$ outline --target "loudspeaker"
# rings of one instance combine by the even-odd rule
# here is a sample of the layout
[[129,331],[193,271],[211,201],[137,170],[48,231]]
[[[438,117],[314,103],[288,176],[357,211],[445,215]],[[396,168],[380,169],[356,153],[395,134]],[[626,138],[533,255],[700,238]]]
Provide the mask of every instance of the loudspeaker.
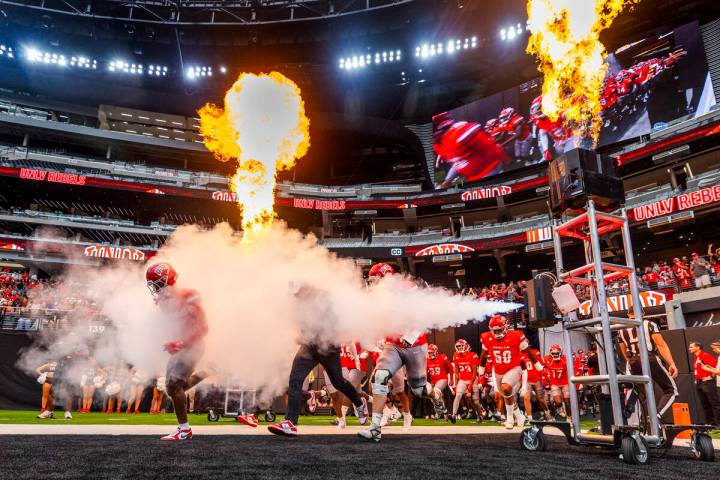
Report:
[[552,294],[553,282],[548,276],[539,276],[527,281],[526,288],[526,294],[525,298],[527,303],[528,319],[528,327],[535,328],[545,328],[553,325],[558,322],[554,312],[554,304]]
[[595,202],[597,209],[605,211],[612,211],[624,204],[625,200],[623,184],[618,175],[618,168],[616,160],[610,156],[599,155],[592,151],[578,148],[568,152],[550,162],[548,168],[551,207],[553,214],[557,217],[569,209],[582,209],[590,198]]

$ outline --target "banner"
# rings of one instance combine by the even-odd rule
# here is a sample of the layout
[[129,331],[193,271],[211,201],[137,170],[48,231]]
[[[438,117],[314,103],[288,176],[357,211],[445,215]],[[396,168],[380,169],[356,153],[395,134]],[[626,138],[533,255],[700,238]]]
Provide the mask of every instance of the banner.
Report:
[[120,259],[127,259],[137,261],[145,261],[145,253],[142,251],[132,247],[125,247],[105,246],[95,245],[91,246],[85,247],[84,252],[84,256],[94,257]]
[[24,251],[24,248],[14,243],[0,241],[0,250],[11,250]]
[[[599,146],[610,145],[666,128],[669,123],[680,118],[695,118],[708,112],[716,104],[699,24],[694,22],[623,46],[605,58],[609,67],[601,92],[603,125],[598,142]],[[438,188],[448,188],[458,177],[470,182],[545,162],[579,146],[589,148],[589,139],[576,137],[561,118],[553,121],[543,114],[541,93],[542,79],[538,78],[518,86],[437,115],[433,116],[434,149],[437,156],[435,183]]]
[[453,243],[446,243],[431,246],[424,248],[415,254],[417,256],[429,256],[442,255],[471,252],[475,251],[474,248],[465,245]]
[[[608,312],[614,312],[625,311],[632,307],[632,296],[629,294],[607,297]],[[639,294],[642,308],[645,308],[664,305],[666,301],[666,295],[660,292],[654,291],[641,291]],[[590,315],[592,303],[589,299],[581,304],[579,311],[580,314],[585,316]]]
[[526,243],[536,243],[546,241],[552,239],[552,231],[551,227],[542,227],[542,228],[530,230],[526,232]]
[[720,184],[693,192],[687,193],[631,209],[635,221],[643,221],[660,216],[669,215],[675,212],[695,208],[704,205],[720,201]]
[[495,186],[495,187],[475,189],[466,191],[461,194],[461,199],[466,202],[468,201],[485,199],[508,195],[512,192],[512,187],[508,186]]

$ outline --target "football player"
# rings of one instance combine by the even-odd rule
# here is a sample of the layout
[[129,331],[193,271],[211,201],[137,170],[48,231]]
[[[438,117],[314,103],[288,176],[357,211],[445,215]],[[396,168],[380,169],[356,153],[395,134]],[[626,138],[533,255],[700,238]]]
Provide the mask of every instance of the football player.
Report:
[[570,413],[569,392],[569,384],[567,362],[560,346],[555,344],[551,346],[545,360],[545,365],[548,371],[551,395],[557,409],[561,410],[561,415],[566,419]]
[[[434,398],[430,395],[430,386],[427,381],[427,334],[422,331],[404,333],[401,337],[388,337],[378,360],[372,382],[373,401],[372,416],[372,422],[369,429],[357,433],[364,440],[379,442],[381,438],[381,425],[383,414],[383,410],[389,390],[388,384],[393,378],[393,393],[396,394],[398,387],[394,379],[395,375],[404,367],[410,389],[418,397]],[[394,269],[387,263],[378,263],[371,268],[368,275],[368,280],[371,284],[379,281],[383,278],[394,274]],[[403,403],[404,430],[410,429],[412,420],[408,406]],[[414,282],[410,288],[417,288]]]
[[428,380],[432,387],[432,395],[441,408],[440,412],[436,411],[436,415],[439,417],[444,415],[446,411],[443,398],[444,391],[451,385],[450,378],[450,374],[454,369],[453,365],[445,354],[439,353],[437,345],[431,344],[428,347],[428,355],[427,366]]
[[455,353],[453,357],[455,385],[455,396],[452,413],[450,417],[450,422],[455,423],[462,398],[465,396],[471,397],[473,407],[476,413],[478,422],[483,418],[483,411],[480,401],[480,386],[477,376],[479,361],[477,353],[471,351],[471,347],[465,339],[459,339],[455,345]]
[[490,331],[482,333],[481,337],[482,347],[482,353],[480,357],[480,363],[479,374],[484,375],[488,356],[492,357],[493,361],[494,379],[498,390],[504,401],[506,413],[505,425],[506,429],[512,429],[515,424],[522,426],[525,422],[525,416],[515,407],[516,401],[515,397],[520,387],[522,376],[521,360],[520,353],[524,352],[533,364],[536,370],[541,371],[544,367],[530,347],[528,341],[523,333],[517,330],[509,329],[507,319],[501,315],[494,315],[489,322]]
[[498,118],[499,122],[497,128],[500,133],[499,138],[499,145],[505,150],[506,154],[517,159],[526,159],[530,156],[531,142],[531,134],[529,126],[524,117],[516,113],[515,108],[509,107],[502,110]]
[[[358,342],[353,343],[345,343],[341,344],[340,358],[343,377],[353,385],[360,396],[365,394],[362,391],[362,384],[363,380],[367,375],[367,364],[368,352],[363,350]],[[342,429],[346,427],[346,415],[351,403],[349,397],[343,396],[341,406],[341,416],[338,420],[338,427]],[[357,408],[353,406],[355,410],[355,415],[358,416]]]
[[471,182],[485,177],[503,172],[511,159],[486,131],[481,124],[462,121],[456,121],[446,112],[433,117],[434,149],[437,156],[436,165],[438,166],[444,162],[451,164],[445,179],[437,188],[442,189],[447,188],[460,177],[464,177],[466,182]]
[[173,441],[182,441],[192,438],[192,431],[187,419],[186,391],[202,381],[205,375],[194,373],[196,366],[204,352],[204,339],[208,332],[208,326],[199,294],[196,290],[176,288],[176,282],[178,275],[174,268],[168,263],[155,263],[146,270],[146,281],[149,289],[162,313],[177,322],[180,335],[177,340],[166,343],[163,347],[171,356],[168,361],[166,373],[166,391],[173,403],[176,416],[179,424],[175,432],[163,437],[162,440]]
[[538,141],[542,154],[544,160],[549,161],[556,155],[564,153],[566,143],[572,134],[571,130],[563,126],[563,120],[562,116],[555,121],[553,121],[542,112],[542,96],[538,96],[533,101],[530,108],[530,120],[535,128]]
[[[521,391],[521,395],[524,399],[525,413],[532,420],[532,398],[534,393],[537,402],[542,412],[544,418],[549,421],[552,419],[549,410],[548,406],[545,400],[545,390],[542,381],[542,373],[535,369],[533,363],[525,353],[521,353],[521,360],[525,367],[523,374],[523,385]],[[540,352],[535,349],[531,349],[537,358],[541,358]]]

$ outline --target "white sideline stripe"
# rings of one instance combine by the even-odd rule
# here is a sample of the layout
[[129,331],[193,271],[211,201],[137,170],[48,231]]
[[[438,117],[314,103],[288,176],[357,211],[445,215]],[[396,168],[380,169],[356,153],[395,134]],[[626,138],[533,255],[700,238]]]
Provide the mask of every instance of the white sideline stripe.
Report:
[[[0,436],[6,435],[156,435],[161,436],[167,434],[168,426],[156,425],[83,425],[61,424],[0,424]],[[519,434],[522,430],[517,427],[511,431],[499,426],[417,426],[405,433],[399,425],[383,428],[383,436],[398,434],[406,435],[493,434]],[[220,425],[216,426],[198,426],[192,427],[194,434],[211,436],[220,435],[241,435],[245,436],[272,435],[263,424],[256,428],[239,425]],[[341,430],[334,426],[305,426],[299,425],[299,435],[354,435],[367,427],[351,426]],[[559,436],[563,435],[558,429],[549,428],[544,430],[546,435]],[[688,447],[689,439],[676,439],[673,445]],[[716,450],[720,450],[720,439],[713,439],[713,444]]]

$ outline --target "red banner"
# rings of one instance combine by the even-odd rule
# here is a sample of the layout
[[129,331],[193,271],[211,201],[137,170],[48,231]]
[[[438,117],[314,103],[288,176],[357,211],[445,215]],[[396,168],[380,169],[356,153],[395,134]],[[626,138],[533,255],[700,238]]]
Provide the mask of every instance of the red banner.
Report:
[[427,247],[419,251],[414,255],[418,256],[427,256],[442,255],[471,252],[475,251],[473,248],[465,245],[453,243],[442,244],[434,245]]
[[0,241],[0,250],[15,250],[22,251],[25,249],[15,243],[5,242]]
[[308,199],[293,199],[293,207],[298,208],[320,210],[346,210],[346,202],[342,200],[330,200]]
[[33,169],[21,168],[19,174],[20,178],[37,181],[44,181],[75,185],[85,185],[86,181],[86,176],[59,172]]
[[223,201],[237,203],[237,196],[235,192],[227,191],[214,191],[211,196],[212,199],[218,201]]
[[495,186],[495,187],[475,189],[466,191],[461,194],[461,199],[466,202],[468,201],[486,199],[507,195],[512,193],[512,186]]
[[536,243],[553,239],[552,238],[552,231],[551,227],[544,227],[542,228],[530,230],[526,232],[526,243]]
[[145,260],[145,253],[142,251],[132,247],[118,247],[94,245],[92,246],[85,247],[84,252],[85,256],[105,258],[126,259],[137,261],[141,261]]
[[643,221],[657,217],[671,214],[675,212],[695,208],[704,205],[720,201],[720,185],[715,186],[673,197],[646,205],[633,208],[632,213],[635,221]]

